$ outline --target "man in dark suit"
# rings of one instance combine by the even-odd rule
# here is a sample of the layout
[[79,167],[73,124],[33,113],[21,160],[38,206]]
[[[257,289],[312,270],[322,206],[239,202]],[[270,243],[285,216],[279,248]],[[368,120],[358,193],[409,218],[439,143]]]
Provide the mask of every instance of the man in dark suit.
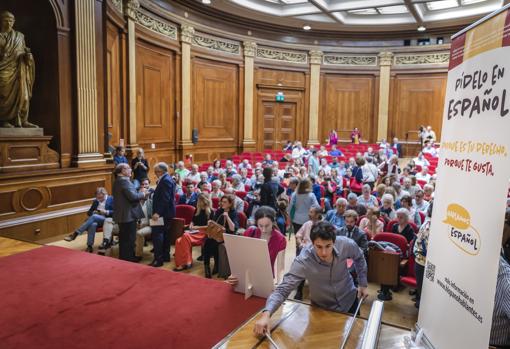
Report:
[[96,199],[94,199],[90,208],[87,213],[88,219],[78,228],[64,239],[69,242],[75,240],[77,236],[87,231],[88,235],[87,240],[87,252],[93,252],[93,245],[96,231],[98,227],[102,227],[104,222],[107,217],[112,217],[113,213],[113,197],[108,195],[106,190],[103,186],[96,189]]
[[162,161],[154,167],[154,171],[158,179],[158,183],[153,195],[153,211],[152,220],[156,222],[159,218],[163,218],[164,225],[152,225],[152,239],[154,246],[154,259],[150,265],[156,267],[162,266],[165,261],[170,262],[170,252],[169,229],[171,219],[175,217],[175,183],[171,176],[168,173],[168,165]]
[[198,194],[199,193],[195,192],[195,187],[193,183],[189,181],[186,186],[186,194],[181,196],[180,196],[178,204],[183,204],[190,205],[196,207],[197,202],[198,198]]
[[368,250],[368,244],[367,235],[356,226],[356,224],[358,217],[358,213],[353,210],[347,210],[344,214],[345,226],[337,230],[337,236],[344,236],[350,238],[360,247],[366,258]]
[[124,260],[138,262],[135,256],[135,245],[137,225],[138,220],[144,217],[143,211],[141,206],[140,201],[149,195],[143,187],[138,193],[134,184],[130,181],[132,170],[128,164],[122,163],[117,165],[114,171],[116,178],[113,187],[113,194],[115,198],[114,205],[114,213],[113,217],[115,222],[119,225],[119,259]]

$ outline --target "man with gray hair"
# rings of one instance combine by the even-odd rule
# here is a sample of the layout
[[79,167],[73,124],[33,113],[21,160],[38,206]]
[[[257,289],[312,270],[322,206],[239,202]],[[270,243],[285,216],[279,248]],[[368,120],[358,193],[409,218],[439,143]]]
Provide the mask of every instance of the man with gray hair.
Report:
[[144,217],[143,211],[141,205],[140,200],[145,199],[149,194],[143,187],[138,193],[135,186],[131,181],[131,177],[132,171],[130,166],[124,163],[120,163],[115,167],[114,174],[116,178],[113,185],[114,207],[113,219],[119,226],[119,259],[129,261],[136,262],[135,253],[135,246],[137,223],[138,220]]
[[348,203],[346,199],[344,198],[338,198],[335,205],[336,208],[328,211],[326,215],[325,220],[331,223],[338,229],[342,228],[345,224],[344,214]]
[[175,216],[175,182],[168,173],[168,164],[161,162],[154,167],[154,172],[158,179],[157,185],[153,195],[152,217],[152,221],[156,222],[162,218],[163,220],[163,225],[157,224],[152,226],[152,239],[154,246],[154,260],[149,264],[154,267],[161,267],[164,262],[170,262],[170,245],[169,234],[170,222]]

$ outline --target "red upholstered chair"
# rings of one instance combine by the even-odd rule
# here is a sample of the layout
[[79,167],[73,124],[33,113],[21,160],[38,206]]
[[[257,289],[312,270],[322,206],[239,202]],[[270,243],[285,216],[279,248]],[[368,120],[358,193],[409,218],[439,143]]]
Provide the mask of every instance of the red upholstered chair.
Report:
[[[392,232],[392,229],[395,224],[398,224],[398,220],[391,220],[386,226],[385,231],[388,232]],[[407,223],[410,225],[413,230],[415,234],[418,234],[419,229],[418,228],[416,224],[412,222]]]
[[250,185],[246,184],[245,185],[245,191],[248,192],[252,189],[251,188]]
[[185,227],[191,223],[193,216],[195,212],[195,207],[188,205],[176,205],[176,217],[173,218],[170,223],[169,234],[170,243],[175,245],[175,241],[184,234]]
[[243,210],[245,215],[248,215],[249,203],[245,200],[243,200],[244,204],[243,206]]
[[392,232],[393,225],[398,224],[398,220],[394,219],[395,220],[390,220],[385,227],[385,232]]
[[400,283],[404,285],[413,289],[417,289],[417,284],[415,270],[415,258],[413,254],[412,253],[409,257],[408,261],[404,275],[400,276]]
[[417,183],[423,188],[425,184],[426,186],[427,182],[428,181],[422,180],[417,180]]
[[426,217],[425,213],[424,213],[420,211],[418,211],[419,215],[420,215],[420,219],[422,224],[424,223]]
[[220,198],[216,197],[215,197],[211,199],[212,201],[212,206],[214,210],[217,210],[219,208],[219,204]]
[[390,242],[398,246],[403,254],[405,255],[406,254],[408,250],[408,246],[407,241],[405,237],[401,235],[392,233],[388,233],[384,232],[386,233],[380,233],[375,235],[373,239],[375,241],[383,241]]
[[235,195],[241,199],[245,200],[244,199],[246,196],[248,194],[244,191],[235,191]]
[[245,213],[243,212],[238,212],[239,227],[245,229],[247,228],[247,217]]
[[193,218],[193,216],[195,212],[195,208],[194,206],[182,204],[183,205],[176,205],[176,218],[180,218],[185,220],[185,225],[189,225],[191,222]]

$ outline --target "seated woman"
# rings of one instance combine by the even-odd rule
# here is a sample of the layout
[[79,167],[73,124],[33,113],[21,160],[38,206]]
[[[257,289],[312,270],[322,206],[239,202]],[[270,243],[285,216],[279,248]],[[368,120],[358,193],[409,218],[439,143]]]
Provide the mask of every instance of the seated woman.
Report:
[[223,197],[224,194],[222,190],[221,189],[221,184],[222,184],[220,180],[214,180],[211,185],[212,186],[212,190],[210,194],[210,198],[219,198]]
[[[239,226],[238,216],[235,207],[235,197],[230,194],[226,194],[221,198],[220,207],[215,213],[212,220],[225,227],[225,234],[235,234]],[[211,278],[213,274],[218,273],[219,264],[218,251],[219,244],[222,244],[211,238],[207,238],[204,244],[203,261],[204,259],[205,277],[207,278]],[[212,274],[210,267],[210,258],[213,257],[215,262]]]
[[418,227],[420,227],[422,223],[421,221],[421,217],[418,212],[414,207],[413,205],[413,201],[410,195],[404,195],[400,200],[402,207],[408,210],[409,212],[409,218],[410,222],[414,223]]
[[192,264],[192,247],[203,245],[207,237],[205,230],[209,220],[213,219],[214,213],[212,208],[212,204],[207,194],[202,193],[198,195],[197,205],[195,213],[187,231],[179,238],[175,241],[175,260],[176,268],[172,269],[175,271],[180,271],[191,268]]
[[368,209],[369,208],[378,207],[378,202],[375,196],[371,194],[371,189],[370,185],[366,184],[364,184],[362,188],[362,193],[358,198],[358,204],[360,204],[364,206]]
[[[274,265],[277,257],[280,252],[285,251],[287,242],[285,236],[277,229],[276,222],[276,214],[275,210],[267,206],[262,206],[255,212],[255,223],[256,225],[249,228],[244,232],[244,236],[253,238],[267,240],[270,260],[274,276]],[[226,281],[233,286],[237,285],[238,280],[235,275],[230,275]]]
[[377,207],[373,207],[368,209],[365,217],[360,220],[359,227],[360,229],[369,235],[371,240],[373,239],[376,234],[383,232],[384,228],[384,223],[380,219],[380,211]]
[[274,263],[279,252],[285,251],[286,245],[286,241],[285,237],[278,229],[276,223],[276,211],[270,207],[266,206],[262,206],[255,212],[255,225],[246,230],[243,235],[249,237],[266,240],[268,243],[269,254],[274,276]]
[[394,208],[394,199],[392,195],[387,193],[386,193],[382,196],[381,201],[381,206],[380,210],[381,214],[385,219],[387,221],[393,220],[396,216]]
[[398,224],[394,224],[392,228],[393,233],[401,235],[405,237],[408,243],[409,243],[415,238],[415,234],[413,229],[409,223],[409,211],[404,208],[399,208],[396,213]]

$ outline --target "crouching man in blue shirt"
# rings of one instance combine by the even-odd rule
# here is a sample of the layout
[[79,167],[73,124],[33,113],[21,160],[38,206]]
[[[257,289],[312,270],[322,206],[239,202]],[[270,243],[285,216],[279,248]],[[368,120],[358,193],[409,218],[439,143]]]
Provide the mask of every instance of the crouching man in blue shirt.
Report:
[[[308,279],[312,304],[331,311],[354,313],[358,304],[358,299],[368,297],[367,284],[367,266],[363,253],[354,241],[346,237],[336,236],[336,227],[328,222],[317,222],[312,228],[310,234],[311,245],[303,249],[299,256],[295,258],[288,273],[284,276],[283,281],[267,299],[266,306],[254,327],[255,334],[260,335],[270,332],[270,317],[281,305],[295,288],[304,280]],[[347,259],[352,259],[357,275],[359,286],[357,290],[347,267]]]

